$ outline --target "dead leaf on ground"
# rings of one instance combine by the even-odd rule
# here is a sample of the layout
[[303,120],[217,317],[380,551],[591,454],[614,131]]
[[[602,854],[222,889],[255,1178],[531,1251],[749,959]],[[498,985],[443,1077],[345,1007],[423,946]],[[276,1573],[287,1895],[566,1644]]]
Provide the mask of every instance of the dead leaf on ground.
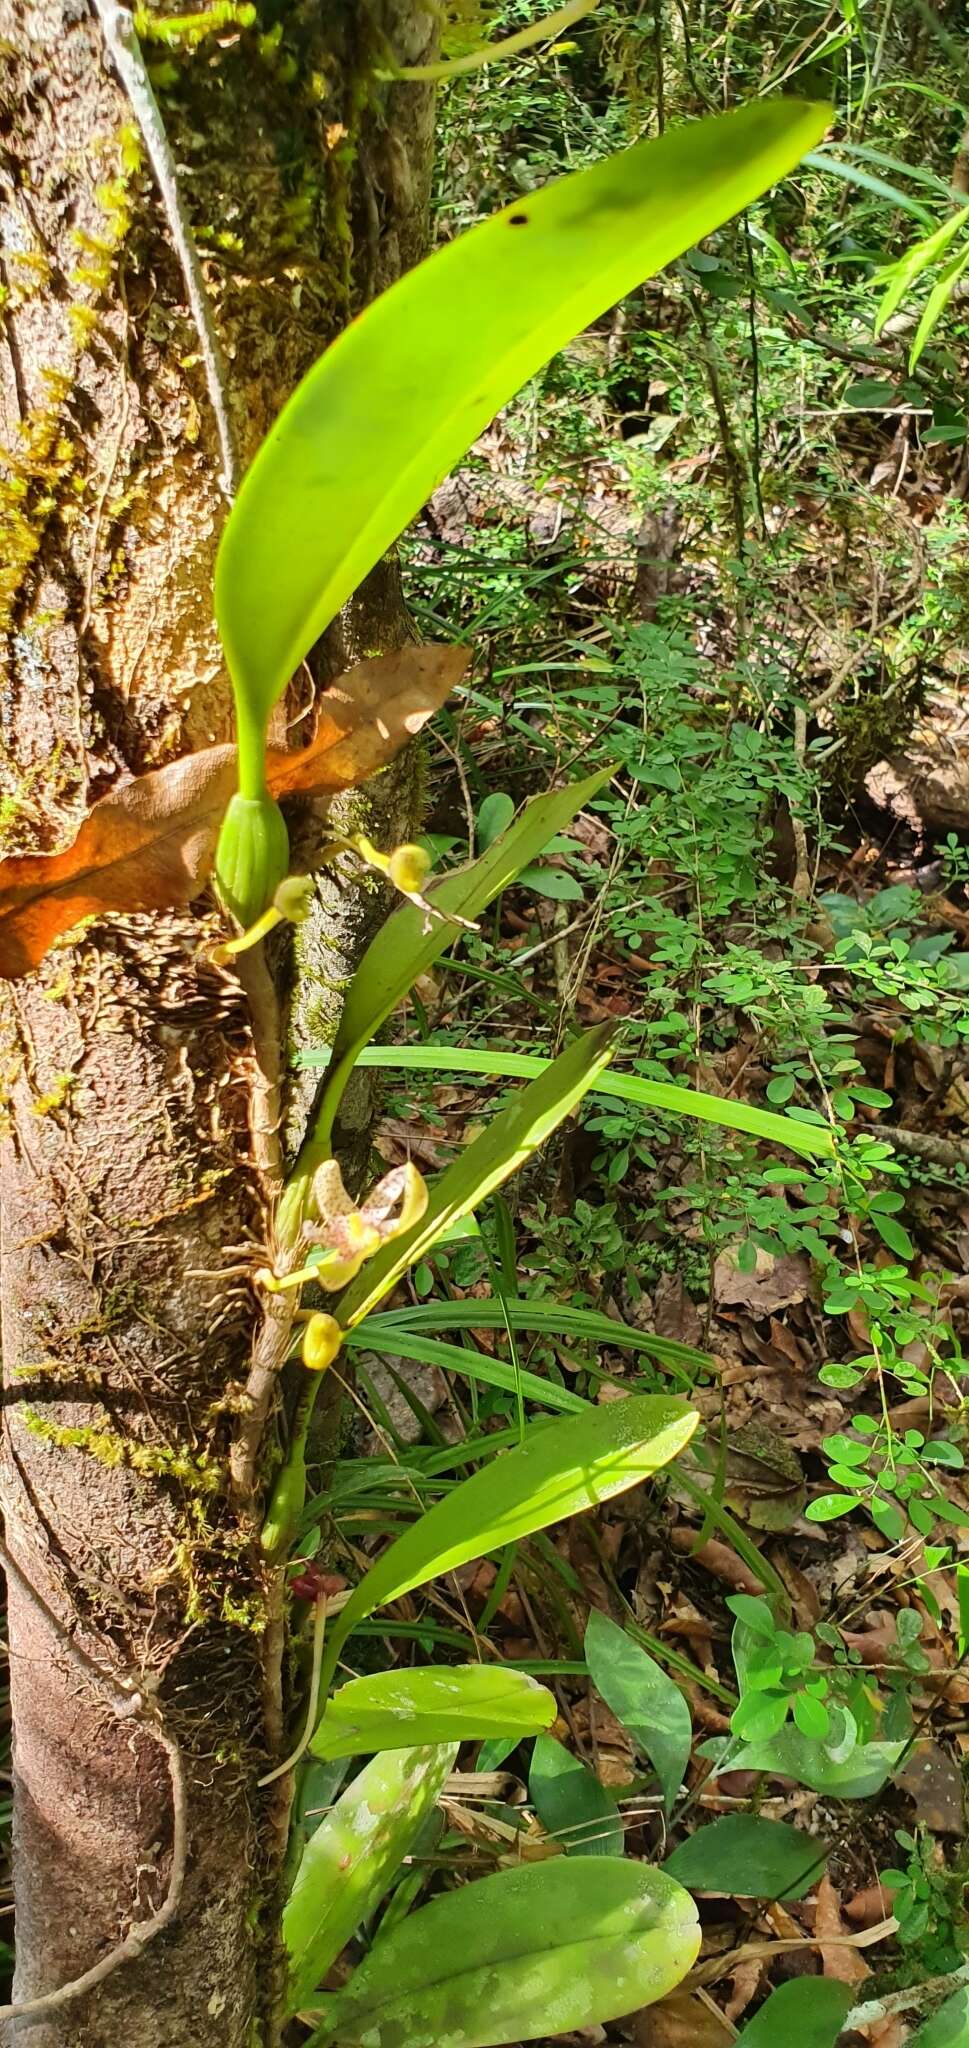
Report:
[[734,2037],[731,2027],[710,2003],[693,1993],[678,1991],[635,2015],[632,2024],[632,2036],[637,2048],[724,2048]]
[[904,2044],[911,2041],[911,2032],[908,2023],[898,2016],[894,2016],[877,2023],[869,2029],[868,2036],[870,2048],[904,2048]]
[[824,1975],[850,1985],[862,1982],[871,1974],[868,1966],[856,1949],[845,1945],[838,1937],[845,1937],[849,1932],[842,1917],[840,1899],[829,1877],[825,1874],[817,1888],[814,1932],[819,1942]]
[[961,1836],[965,1829],[963,1783],[960,1768],[951,1754],[937,1742],[920,1742],[895,1775],[895,1782],[907,1793],[914,1803],[916,1819],[931,1832]]
[[[122,785],[94,806],[70,847],[54,855],[12,857],[0,862],[0,978],[18,978],[36,966],[56,939],[93,914],[158,910],[186,904],[202,889],[211,869],[221,818],[236,785],[235,748],[220,745],[183,758]],[[266,776],[274,796],[332,793],[361,784],[388,762],[442,704],[467,667],[468,649],[416,645],[356,666],[321,698],[315,734],[309,746],[298,752],[269,754]]]
[[719,1254],[714,1267],[713,1284],[714,1298],[719,1306],[743,1307],[756,1316],[765,1317],[805,1299],[810,1289],[811,1269],[809,1260],[802,1254],[784,1254],[777,1259],[758,1246],[753,1270],[749,1272],[740,1269],[734,1248],[727,1247]]
[[672,1546],[678,1553],[688,1555],[693,1562],[701,1566],[736,1591],[758,1594],[763,1592],[763,1584],[728,1545],[715,1539],[709,1539],[696,1549],[697,1530],[678,1524],[671,1532]]
[[822,1605],[815,1583],[777,1545],[769,1554],[770,1561],[783,1581],[791,1598],[794,1613],[799,1629],[810,1631],[821,1617]]
[[588,1752],[600,1781],[615,1790],[622,1790],[635,1780],[634,1746],[628,1733],[597,1694],[589,1693],[586,1697],[576,1702],[572,1711],[572,1725],[576,1739]]
[[764,1971],[764,1962],[753,1957],[739,1963],[733,1974],[731,1993],[725,2009],[725,2017],[734,2024],[746,2011],[751,2001],[759,1991]]
[[865,1887],[854,1895],[845,1905],[844,1914],[854,1927],[871,1928],[892,1914],[894,1893],[878,1882]]
[[694,1346],[701,1346],[704,1337],[703,1325],[695,1304],[686,1292],[681,1274],[665,1273],[659,1276],[654,1291],[654,1327],[658,1335]]

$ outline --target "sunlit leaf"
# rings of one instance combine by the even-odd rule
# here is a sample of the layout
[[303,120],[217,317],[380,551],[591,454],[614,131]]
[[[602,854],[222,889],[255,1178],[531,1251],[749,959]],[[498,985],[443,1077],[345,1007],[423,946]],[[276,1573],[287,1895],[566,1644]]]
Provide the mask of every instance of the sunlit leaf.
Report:
[[562,1339],[572,1337],[599,1345],[644,1352],[666,1368],[692,1375],[711,1368],[710,1356],[693,1347],[638,1329],[600,1311],[577,1308],[557,1300],[505,1297],[504,1302],[490,1296],[411,1304],[371,1317],[367,1327],[375,1345],[381,1340],[392,1350],[401,1330],[504,1328],[507,1320],[513,1329],[546,1332]]
[[600,1783],[593,1771],[552,1736],[542,1735],[535,1741],[529,1771],[528,1785],[530,1798],[547,1832],[556,1838],[567,1855],[623,1856],[624,1834],[614,1795]]
[[655,1767],[667,1808],[671,1805],[682,1783],[691,1750],[692,1730],[690,1710],[684,1695],[662,1668],[610,1618],[595,1609],[589,1615],[584,1647],[591,1677],[603,1699]]
[[[153,911],[185,904],[201,891],[210,873],[221,819],[237,779],[235,749],[221,745],[187,756],[118,787],[94,806],[69,849],[50,856],[12,857],[0,862],[0,977],[17,978],[36,966],[54,941],[85,918],[111,912]],[[467,649],[417,645],[356,666],[320,699],[315,735],[307,747],[291,753],[271,753],[266,764],[269,786],[275,796],[336,792],[363,782],[390,760],[442,704],[467,667]]]
[[886,267],[879,275],[878,281],[887,281],[887,288],[877,310],[874,323],[874,334],[879,334],[885,323],[897,309],[907,292],[926,268],[939,261],[953,239],[969,220],[969,205],[943,222],[933,233],[913,244],[897,262]]
[[920,319],[910,352],[909,363],[910,372],[914,370],[944,310],[969,264],[969,247],[956,255],[945,267],[931,289]]
[[432,1248],[443,1230],[477,1206],[527,1160],[577,1105],[613,1054],[611,1026],[598,1026],[573,1042],[493,1120],[431,1185],[427,1207],[417,1223],[380,1249],[338,1299],[334,1313],[345,1328],[361,1323],[404,1273]]
[[495,1874],[432,1900],[375,1945],[342,1994],[334,1999],[309,2048],[366,2039],[369,2048],[490,2048],[593,2026],[654,2003],[680,1982],[698,1954],[701,1933],[690,1894],[660,1871],[616,1859],[562,1859]]
[[395,1328],[392,1314],[380,1320],[382,1328],[374,1330],[374,1318],[370,1318],[357,1330],[348,1333],[344,1347],[349,1352],[384,1352],[458,1373],[472,1381],[501,1388],[543,1406],[565,1413],[579,1413],[588,1409],[591,1403],[568,1387],[472,1346],[446,1343],[406,1327]]
[[[333,1123],[349,1075],[371,1037],[423,973],[459,936],[458,927],[442,918],[430,920],[416,905],[404,904],[384,923],[365,952],[350,982],[331,1053],[327,1053],[328,1074],[319,1102],[313,1135],[301,1152],[288,1205],[299,1208],[301,1175],[305,1182],[318,1158],[329,1151]],[[531,800],[512,824],[470,866],[427,887],[426,897],[436,910],[473,921],[514,879],[517,874],[611,779],[608,767],[587,778]],[[285,1206],[280,1227],[287,1232]]]
[[520,1444],[464,1480],[398,1537],[365,1576],[334,1623],[329,1636],[328,1663],[332,1670],[343,1642],[356,1623],[372,1611],[442,1573],[623,1492],[659,1470],[685,1447],[699,1422],[697,1413],[675,1397],[633,1396],[559,1422],[531,1424]]
[[548,1689],[526,1674],[491,1664],[387,1671],[352,1679],[331,1695],[310,1747],[316,1756],[326,1759],[423,1744],[485,1739],[512,1734],[517,1738],[537,1734],[552,1725],[557,1713],[556,1701]]
[[304,379],[264,441],[243,483],[223,533],[216,569],[216,612],[236,690],[241,763],[256,762],[268,713],[302,658],[364,577],[502,405],[562,346],[633,288],[756,198],[821,138],[832,115],[829,108],[782,97],[674,130],[517,200],[409,271],[347,328]]
[[[879,1791],[889,1777],[905,1745],[900,1742],[872,1742],[856,1745],[846,1758],[836,1761],[820,1743],[807,1737],[790,1722],[767,1740],[753,1742],[738,1750],[732,1744],[726,1769],[764,1772],[791,1779],[815,1791],[840,1798],[867,1798]],[[719,1758],[722,1748],[720,1737],[703,1745],[702,1753]]]
[[663,1867],[691,1890],[778,1900],[802,1898],[819,1878],[827,1860],[827,1846],[791,1825],[752,1814],[730,1814],[701,1826],[666,1859]]
[[436,1801],[456,1758],[458,1745],[453,1742],[439,1747],[399,1749],[376,1757],[355,1778],[307,1842],[283,1916],[283,1938],[289,1961],[289,2010],[296,2010],[308,1999],[363,1919],[372,1912]]
[[[593,1092],[676,1117],[683,1116],[742,1131],[771,1144],[779,1144],[808,1157],[831,1157],[834,1149],[832,1133],[826,1125],[804,1122],[796,1117],[763,1110],[758,1106],[669,1083],[655,1083],[637,1075],[611,1071],[598,1079]],[[364,1050],[362,1042],[355,1056],[360,1064],[392,1069],[463,1073],[483,1077],[523,1078],[540,1075],[549,1063],[536,1054],[485,1051],[436,1044],[416,1046],[372,1046]],[[315,1050],[302,1056],[300,1064],[330,1066],[330,1054]]]

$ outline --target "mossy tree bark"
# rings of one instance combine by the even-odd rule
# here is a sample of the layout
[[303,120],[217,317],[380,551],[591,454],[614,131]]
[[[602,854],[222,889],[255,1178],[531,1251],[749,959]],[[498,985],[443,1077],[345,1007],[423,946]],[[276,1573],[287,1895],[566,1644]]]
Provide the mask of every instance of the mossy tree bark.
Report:
[[[273,1167],[250,1119],[258,1063],[286,1057],[266,988],[257,1030],[245,988],[203,962],[216,914],[205,901],[191,915],[104,919],[4,1000],[2,1265],[5,1537],[20,1570],[8,1587],[14,1734],[17,2000],[33,1998],[89,1969],[164,1898],[172,1861],[172,1802],[166,1754],[141,1717],[126,1721],[78,1654],[138,1679],[185,1760],[189,1857],[174,1924],[91,1993],[37,2019],[7,2021],[7,2040],[37,2048],[269,2048],[280,2039],[278,1925],[287,1788],[256,1786],[286,1738],[287,1686],[279,1588],[261,1565],[255,1527],[273,1432],[260,1441],[254,1501],[233,1499],[227,1476],[259,1314],[248,1280],[265,1238]],[[71,836],[89,802],[116,781],[230,732],[230,702],[211,617],[211,568],[224,512],[216,436],[179,263],[95,14],[73,0],[0,0],[2,331],[0,350],[3,690],[0,699],[0,826],[4,851],[53,849]],[[284,9],[217,10],[217,28],[192,47],[144,33],[225,356],[227,408],[243,462],[303,371],[353,310],[418,255],[425,219],[433,105],[426,87],[377,85],[373,61],[388,50],[403,63],[429,54],[436,10],[417,0],[300,0]],[[361,932],[353,895],[345,890],[322,901],[296,970],[281,961],[298,1033],[330,1019]],[[385,575],[343,632],[355,652],[397,642],[405,629],[393,579]],[[299,717],[340,656],[334,647],[294,687],[287,713]],[[408,769],[379,788],[403,826],[414,785]],[[295,836],[310,856],[319,821],[305,814]]]

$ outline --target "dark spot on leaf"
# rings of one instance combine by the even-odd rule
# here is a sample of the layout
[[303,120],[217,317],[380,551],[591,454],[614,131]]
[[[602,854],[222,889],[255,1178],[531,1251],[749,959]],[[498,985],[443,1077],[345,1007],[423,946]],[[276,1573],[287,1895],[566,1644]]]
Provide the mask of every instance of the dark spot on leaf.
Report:
[[527,224],[528,218],[527,214],[523,212],[517,212],[509,217],[509,223],[514,226]]

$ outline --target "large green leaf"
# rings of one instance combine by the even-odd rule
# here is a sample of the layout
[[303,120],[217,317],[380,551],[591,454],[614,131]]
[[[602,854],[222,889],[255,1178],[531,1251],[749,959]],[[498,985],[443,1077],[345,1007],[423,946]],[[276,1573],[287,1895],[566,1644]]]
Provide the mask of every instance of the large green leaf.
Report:
[[508,1735],[524,1738],[549,1728],[558,1713],[553,1693],[526,1674],[489,1664],[396,1671],[389,1670],[351,1680],[331,1696],[310,1747],[318,1757],[327,1759],[409,1746],[484,1739]]
[[558,1859],[493,1875],[431,1901],[376,1944],[343,1993],[333,2001],[309,2048],[338,2041],[342,2048],[365,2040],[368,2048],[488,2048],[584,2028],[622,2016],[662,1998],[683,1978],[698,1953],[701,1933],[691,1896],[661,1871],[619,1860]]
[[[320,1157],[329,1156],[333,1123],[349,1074],[372,1036],[421,975],[456,940],[459,928],[444,917],[430,918],[417,906],[405,902],[386,920],[366,950],[352,978],[333,1045],[318,1061],[329,1068],[318,1106],[313,1133],[300,1153],[295,1176],[297,1184],[310,1173]],[[474,920],[535,856],[610,780],[612,769],[606,768],[584,779],[530,800],[519,815],[474,863],[427,886],[426,900],[450,916]]]
[[[732,1742],[724,1769],[756,1771],[790,1778],[819,1793],[847,1799],[871,1797],[880,1790],[891,1773],[905,1745],[900,1742],[871,1742],[857,1745],[844,1760],[834,1760],[823,1747],[820,1741],[806,1736],[790,1722],[773,1736],[738,1749]],[[719,1758],[724,1747],[721,1737],[703,1745],[701,1753]]]
[[887,282],[887,289],[877,308],[873,325],[875,334],[879,335],[885,323],[897,309],[906,293],[926,269],[943,257],[952,241],[969,223],[969,205],[947,218],[931,235],[918,241],[897,261],[887,266],[876,275],[875,282]]
[[363,1321],[406,1271],[429,1251],[442,1232],[477,1206],[532,1155],[579,1102],[612,1056],[612,1026],[598,1026],[574,1042],[493,1121],[432,1184],[427,1208],[418,1222],[399,1236],[385,1243],[338,1299],[334,1314],[345,1329]]
[[[657,1083],[636,1075],[611,1072],[597,1080],[593,1092],[676,1117],[682,1116],[741,1131],[771,1144],[780,1144],[807,1157],[833,1156],[833,1135],[826,1125],[803,1122],[791,1114],[781,1114],[741,1101],[706,1093],[672,1083]],[[359,1052],[359,1063],[380,1068],[464,1073],[482,1077],[528,1078],[542,1074],[548,1063],[536,1055],[431,1045],[415,1046],[375,1046]],[[326,1051],[302,1054],[300,1065],[329,1065],[331,1054]]]
[[564,344],[633,288],[748,204],[788,171],[825,132],[831,109],[783,97],[681,128],[534,192],[450,243],[408,273],[350,325],[303,380],[264,441],[243,482],[222,536],[215,577],[216,613],[237,695],[240,750],[264,730],[269,711],[301,660],[356,587],[502,405]]
[[689,1889],[775,1900],[802,1898],[822,1874],[828,1853],[826,1845],[787,1823],[773,1821],[754,1814],[732,1814],[702,1826],[674,1850],[663,1867]]
[[593,1609],[587,1625],[584,1647],[590,1674],[603,1699],[653,1764],[668,1808],[681,1787],[691,1750],[692,1728],[690,1709],[684,1695],[662,1668],[610,1618]]
[[381,1606],[442,1573],[622,1492],[659,1470],[684,1448],[699,1422],[696,1412],[673,1396],[633,1396],[559,1422],[531,1424],[519,1446],[488,1463],[454,1489],[398,1537],[359,1584],[329,1632],[325,1670],[331,1673],[343,1642],[356,1623]]
[[969,1988],[963,1986],[956,1991],[918,2031],[911,2041],[910,2048],[969,2048]]
[[812,1977],[800,1977],[774,1990],[756,2015],[742,2029],[735,2048],[787,2048],[836,2048],[852,1998],[851,1988],[829,1979]]
[[547,1832],[557,1838],[566,1855],[622,1856],[624,1851],[624,1831],[613,1794],[599,1782],[594,1772],[553,1737],[542,1734],[534,1743],[528,1782],[530,1797]]
[[294,1884],[283,1914],[283,1935],[290,1966],[288,2005],[292,2012],[307,2001],[363,1919],[372,1912],[435,1803],[457,1755],[457,1743],[440,1746],[397,1750],[375,1757],[352,1782],[306,1844]]

